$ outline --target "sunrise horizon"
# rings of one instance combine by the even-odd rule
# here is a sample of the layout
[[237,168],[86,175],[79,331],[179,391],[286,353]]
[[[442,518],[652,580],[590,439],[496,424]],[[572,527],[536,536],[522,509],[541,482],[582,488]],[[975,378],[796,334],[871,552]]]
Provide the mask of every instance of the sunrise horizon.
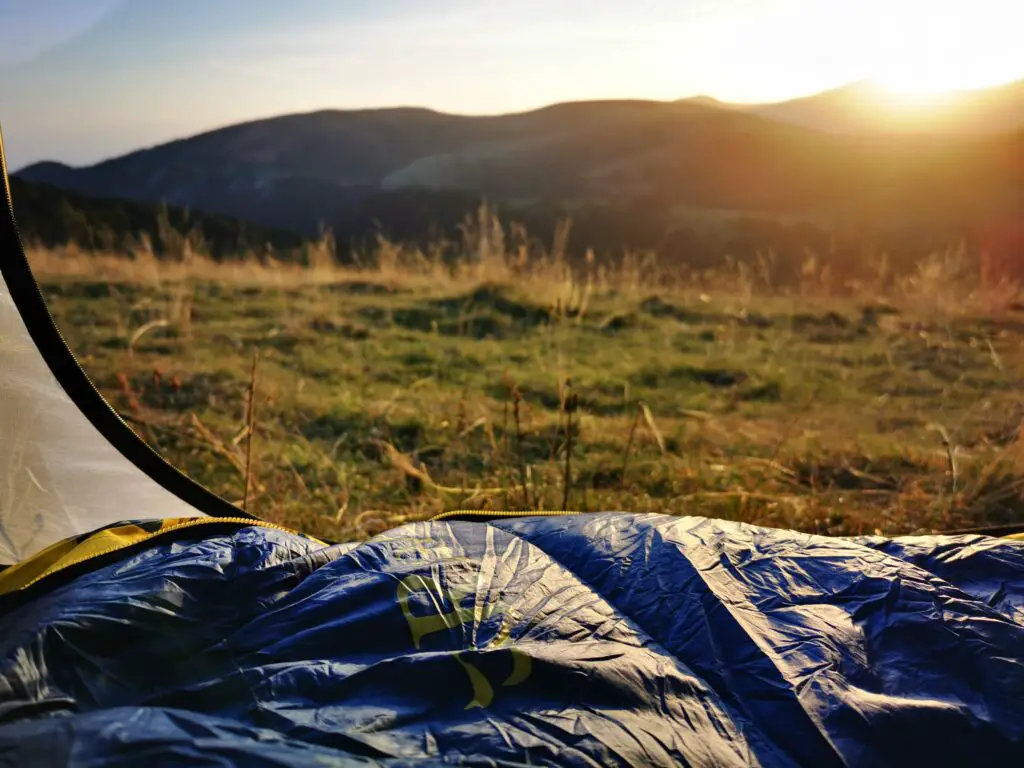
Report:
[[0,23],[12,41],[0,51],[0,108],[11,164],[18,167],[46,159],[81,164],[239,123],[328,110],[386,109],[407,106],[467,117],[520,114],[563,103],[623,100],[672,102],[702,97],[741,107],[777,105],[870,81],[886,88],[884,101],[918,107],[945,94],[984,90],[1024,79],[1024,50],[1018,45],[1016,15],[1002,0],[975,0],[967,14],[960,5],[912,0],[732,0],[728,2],[645,0],[630,9],[615,0],[523,0],[515,5],[478,5],[465,0],[439,0],[428,7],[405,0],[388,0],[368,5],[316,0],[250,0],[243,6],[194,0],[170,4],[121,0],[39,0],[30,6],[0,5]]
[[[304,110],[257,114],[230,121],[202,126],[152,142],[132,145],[97,158],[84,161],[67,161],[55,156],[35,159],[13,167],[12,173],[43,163],[56,163],[73,167],[84,167],[99,164],[125,155],[148,150],[172,142],[183,141],[236,126],[271,121],[282,118],[340,112],[426,111],[449,117],[476,118],[507,117],[530,114],[563,105],[609,103],[635,103],[668,104],[701,101],[745,109],[768,108],[830,95],[865,93],[886,97],[883,108],[894,112],[923,111],[942,106],[945,99],[1024,85],[1024,71],[1020,75],[982,85],[949,88],[944,90],[914,90],[891,84],[882,79],[868,76],[845,80],[834,85],[777,99],[748,101],[722,98],[709,91],[698,90],[675,98],[658,98],[624,95],[593,96],[541,102],[525,107],[481,111],[461,110],[414,102],[383,104],[322,106]],[[0,129],[4,123],[0,115]]]

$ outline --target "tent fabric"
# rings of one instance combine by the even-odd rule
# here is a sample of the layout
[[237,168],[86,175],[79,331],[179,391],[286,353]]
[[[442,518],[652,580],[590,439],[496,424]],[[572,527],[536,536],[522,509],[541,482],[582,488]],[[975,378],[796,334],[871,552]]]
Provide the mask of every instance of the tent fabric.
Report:
[[0,479],[0,565],[15,563],[56,542],[120,520],[136,516],[183,517],[203,514],[158,484],[129,461],[99,433],[61,387],[35,345],[3,278],[0,274]]
[[57,580],[31,598],[0,607],[0,765],[65,766],[157,765],[594,766],[788,766],[1017,765],[1024,759],[1024,543],[977,536],[835,539],[703,518],[602,513],[576,516],[409,524],[365,542],[330,546],[274,528],[250,526],[189,538],[155,539],[69,579]]

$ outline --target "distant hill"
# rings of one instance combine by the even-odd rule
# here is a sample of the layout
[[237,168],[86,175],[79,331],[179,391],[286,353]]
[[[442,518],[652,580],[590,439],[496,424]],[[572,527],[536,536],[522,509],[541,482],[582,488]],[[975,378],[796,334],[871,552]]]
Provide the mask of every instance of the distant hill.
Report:
[[897,216],[927,217],[947,213],[951,205],[988,205],[1007,195],[1008,174],[994,138],[878,136],[869,132],[844,135],[791,124],[848,104],[850,93],[834,93],[761,110],[726,108],[701,99],[672,102],[620,101],[565,103],[527,113],[490,117],[468,117],[412,108],[316,112],[244,123],[139,151],[81,169],[48,162],[26,167],[14,175],[90,195],[176,205],[312,235],[323,222],[345,232],[366,215],[367,202],[399,192],[440,190],[490,199],[512,209],[554,204],[569,210],[598,206],[727,211],[757,215],[818,214],[868,205],[885,215],[885,200],[899,206],[887,212]]
[[[873,196],[861,197],[858,203],[806,215],[752,214],[724,209],[679,208],[643,199],[569,206],[550,200],[503,208],[503,221],[525,224],[530,249],[545,249],[559,220],[572,216],[569,259],[580,258],[590,246],[604,259],[628,252],[654,250],[663,264],[684,263],[695,269],[722,268],[726,254],[748,262],[769,251],[774,255],[776,280],[796,280],[809,251],[827,259],[836,280],[862,272],[865,252],[886,252],[896,274],[912,271],[920,258],[962,241],[972,252],[988,251],[993,274],[1021,277],[1024,225],[1024,130],[1015,134],[966,146],[938,144],[912,162],[891,162],[888,175],[876,176]],[[164,209],[170,225],[179,231],[200,230],[212,256],[219,258],[242,252],[259,252],[269,243],[278,258],[301,259],[302,234],[257,226],[229,217],[191,212],[181,208],[89,197],[14,177],[11,181],[16,213],[25,239],[55,246],[74,240],[88,248],[133,248],[143,231],[150,236],[159,254],[163,249],[161,221]],[[460,226],[481,201],[475,192],[408,188],[370,191],[351,209],[335,231],[341,260],[348,261],[381,232],[401,242],[417,242],[435,253],[442,240],[459,243]],[[929,192],[924,209],[915,197]],[[454,256],[458,246],[444,250]]]
[[[242,237],[248,248],[266,241],[288,244],[331,226],[343,256],[379,232],[400,240],[459,239],[459,224],[484,198],[539,237],[548,238],[558,218],[573,218],[571,249],[593,248],[604,255],[648,249],[698,265],[719,263],[724,252],[750,256],[759,249],[785,250],[794,263],[804,257],[804,247],[830,248],[828,232],[839,233],[848,258],[857,258],[862,242],[913,259],[957,241],[998,244],[999,259],[1021,260],[1015,251],[1024,210],[1024,126],[984,135],[927,134],[859,128],[850,106],[869,92],[862,85],[772,107],[724,105],[702,97],[674,102],[620,101],[565,103],[526,113],[487,117],[459,116],[415,108],[315,112],[243,123],[124,155],[82,169],[47,161],[20,170],[13,178],[68,190],[66,199],[36,190],[36,203],[16,200],[29,227],[44,235],[71,231],[135,233],[165,201],[181,218],[186,208],[221,252]],[[1012,88],[972,97],[976,104],[1002,102]],[[833,131],[793,123],[824,123],[829,114]],[[129,215],[129,200],[142,204]]]

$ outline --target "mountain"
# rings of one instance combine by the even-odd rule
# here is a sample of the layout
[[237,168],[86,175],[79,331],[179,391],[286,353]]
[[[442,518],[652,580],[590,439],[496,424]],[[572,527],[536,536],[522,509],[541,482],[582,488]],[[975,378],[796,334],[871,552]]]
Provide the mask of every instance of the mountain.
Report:
[[[366,197],[377,192],[410,189],[463,189],[504,201],[609,202],[646,197],[669,199],[688,205],[769,209],[810,202],[829,186],[827,156],[836,140],[805,130],[701,104],[630,101],[561,104],[527,113],[492,117],[467,117],[411,108],[320,112],[249,122],[147,149],[80,169],[47,162],[22,169],[16,175],[89,194],[168,203],[311,232],[320,221],[336,222],[353,212]],[[786,166],[793,185],[774,180]]]
[[713,97],[706,95],[697,95],[676,100],[676,103],[684,103],[701,105],[711,107],[715,107],[720,109],[739,110],[741,111],[745,109],[745,105],[722,101]]
[[[774,253],[773,280],[797,280],[808,252],[827,254],[835,278],[854,277],[862,267],[864,248],[887,252],[894,272],[904,274],[930,253],[962,241],[972,252],[987,251],[993,269],[1000,274],[1017,275],[1024,236],[1024,132],[966,145],[936,145],[909,164],[905,156],[877,166],[867,192],[808,215],[754,215],[738,210],[679,208],[650,198],[568,207],[556,200],[517,204],[514,217],[530,235],[527,248],[543,242],[567,214],[574,218],[567,254],[576,259],[589,247],[606,257],[630,251],[656,251],[665,264],[682,262],[695,269],[721,268],[724,254],[747,261],[767,252]],[[158,254],[174,256],[181,239],[173,235],[168,249],[166,222],[180,234],[198,230],[213,258],[264,252],[268,244],[278,258],[290,260],[303,258],[302,235],[257,225],[223,216],[118,199],[94,198],[14,176],[11,180],[15,210],[23,238],[49,246],[75,242],[87,249],[115,250],[136,248],[144,232]],[[415,242],[434,251],[443,237],[457,244],[466,215],[480,202],[476,194],[467,190],[410,188],[368,190],[342,221],[334,221],[342,261],[361,256],[380,230],[402,242]],[[60,173],[65,169],[52,163],[38,170]],[[314,189],[305,189],[313,203],[317,198]],[[301,212],[295,197],[293,213]]]
[[343,238],[365,234],[378,224],[398,236],[418,235],[435,219],[449,230],[481,195],[513,212],[545,211],[544,221],[557,211],[595,222],[593,232],[609,237],[592,244],[612,249],[637,243],[602,229],[604,222],[657,221],[661,232],[707,217],[763,216],[855,221],[859,227],[893,225],[931,226],[948,234],[950,226],[967,226],[994,211],[1017,211],[1024,199],[1023,132],[977,137],[888,135],[881,131],[833,132],[792,124],[852,102],[850,89],[789,104],[788,120],[753,109],[726,108],[703,99],[674,102],[620,101],[565,103],[526,113],[473,118],[414,108],[331,111],[290,115],[240,124],[146,149],[82,168],[46,162],[23,168],[15,176],[98,197],[175,205],[311,235],[327,223]]
[[982,89],[914,97],[898,93],[870,81],[862,81],[810,96],[780,103],[742,107],[746,112],[812,129],[848,135],[911,134],[956,137],[983,136],[1009,132],[1024,127],[1024,79],[1004,85]]

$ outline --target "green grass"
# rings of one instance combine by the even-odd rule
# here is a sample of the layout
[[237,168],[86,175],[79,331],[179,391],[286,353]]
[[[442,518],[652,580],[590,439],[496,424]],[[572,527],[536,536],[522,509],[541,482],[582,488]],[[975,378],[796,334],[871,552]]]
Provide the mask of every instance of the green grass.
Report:
[[569,508],[715,516],[826,534],[905,533],[1024,520],[1022,410],[1017,384],[1024,379],[1023,316],[1003,309],[934,311],[939,299],[925,293],[881,310],[856,297],[757,295],[742,285],[711,290],[597,283],[588,291],[564,281],[415,278],[398,271],[282,280],[194,273],[185,281],[143,279],[126,268],[124,275],[40,268],[50,308],[84,366],[116,408],[169,460],[228,500],[241,501],[245,484],[247,399],[254,354],[258,354],[250,510],[270,520],[329,537],[353,538],[452,509],[560,509],[567,494]]

